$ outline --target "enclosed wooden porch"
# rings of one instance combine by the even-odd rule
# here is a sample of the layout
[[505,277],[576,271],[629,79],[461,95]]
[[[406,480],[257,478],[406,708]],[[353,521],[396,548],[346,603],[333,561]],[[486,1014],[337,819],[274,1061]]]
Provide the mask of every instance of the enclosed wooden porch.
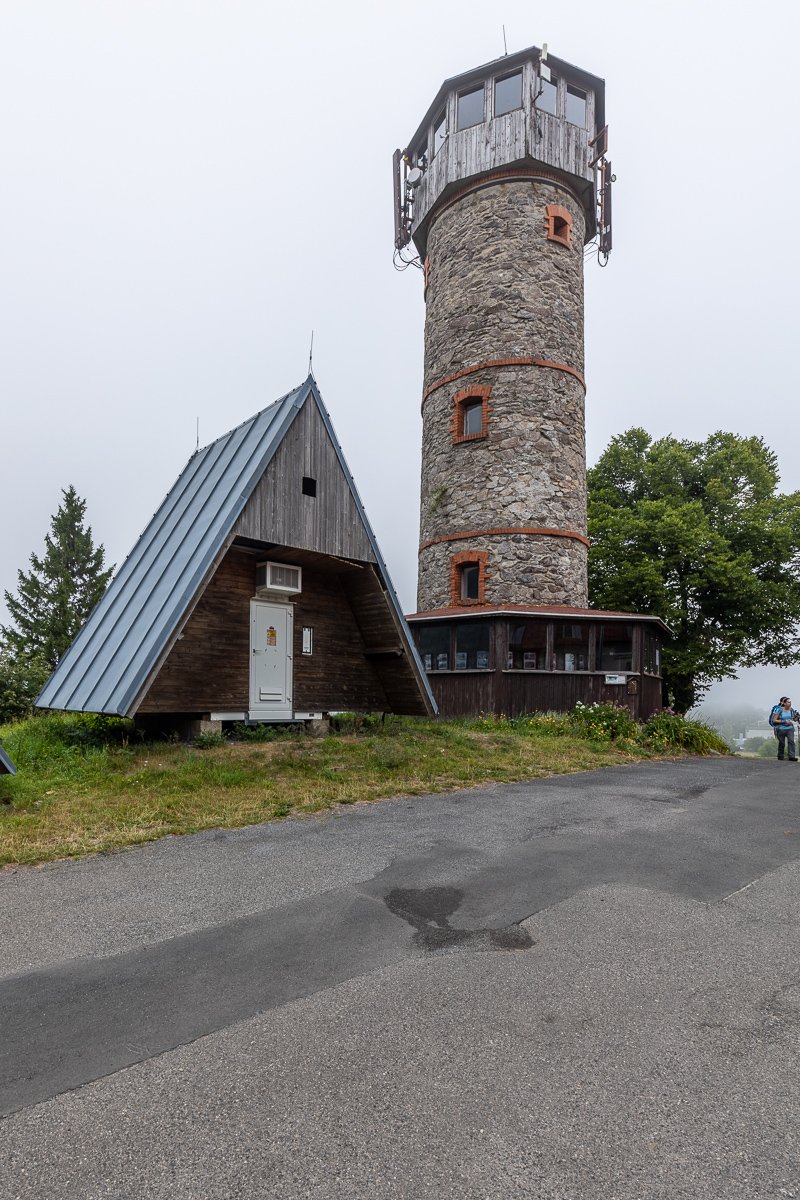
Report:
[[514,716],[536,711],[570,711],[578,701],[585,703],[610,702],[627,706],[636,720],[644,720],[662,706],[661,656],[663,640],[670,631],[657,617],[583,609],[509,606],[476,612],[474,608],[446,609],[407,617],[442,716],[467,716],[484,712]]

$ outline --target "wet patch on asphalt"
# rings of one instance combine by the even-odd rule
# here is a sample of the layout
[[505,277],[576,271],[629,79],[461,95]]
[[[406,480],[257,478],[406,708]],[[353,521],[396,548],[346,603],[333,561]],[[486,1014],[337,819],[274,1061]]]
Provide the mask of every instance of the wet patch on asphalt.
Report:
[[463,890],[450,886],[436,886],[425,888],[394,888],[384,896],[384,901],[390,912],[404,920],[415,930],[413,942],[416,947],[428,953],[441,953],[451,951],[509,950],[514,951],[527,950],[535,944],[529,934],[517,922],[501,928],[486,928],[473,930],[453,928],[449,920],[461,905],[464,895]]

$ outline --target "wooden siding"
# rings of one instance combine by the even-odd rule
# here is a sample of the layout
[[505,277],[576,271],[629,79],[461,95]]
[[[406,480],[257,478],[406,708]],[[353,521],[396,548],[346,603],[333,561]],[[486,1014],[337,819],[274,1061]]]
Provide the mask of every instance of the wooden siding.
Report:
[[[294,707],[299,712],[343,710],[389,711],[391,707],[375,667],[366,654],[364,641],[348,597],[349,575],[303,567],[303,592],[294,599]],[[313,654],[302,655],[302,630],[305,625],[313,629]],[[352,573],[359,576],[365,572],[356,569]]]
[[644,720],[660,706],[660,681],[633,675],[640,687],[636,695],[628,695],[625,685],[606,685],[603,673],[502,671],[430,673],[429,680],[442,717],[475,715],[484,712],[518,716],[533,712],[569,712],[579,700],[583,703],[610,702],[626,706],[636,719]]
[[414,665],[404,650],[398,621],[374,569],[370,568],[343,576],[346,593],[364,642],[365,651],[373,665],[384,689],[387,701],[387,711],[407,715],[431,715],[417,677]]
[[244,711],[249,704],[250,601],[255,591],[255,560],[252,555],[233,548],[222,561],[138,709],[138,713],[200,713],[213,711]]
[[[234,546],[222,561],[139,707],[139,714],[174,713],[246,712],[249,707],[250,602],[255,596],[256,564],[268,555],[303,567],[302,593],[290,599],[294,609],[294,709],[299,712],[353,710],[425,714],[426,706],[409,658],[404,652],[395,620],[372,564],[360,566],[285,548],[260,551]],[[313,628],[313,654],[302,654],[302,628]]]
[[[505,616],[490,620],[491,669],[486,671],[466,671],[430,672],[428,677],[442,716],[476,715],[484,711],[516,717],[529,712],[570,711],[579,700],[584,703],[609,702],[626,706],[637,720],[645,720],[662,705],[662,682],[659,677],[643,674],[638,671],[626,672],[626,683],[621,685],[605,683],[606,671],[533,671],[500,669],[507,660],[509,619]],[[642,628],[632,615],[634,668],[641,664]],[[548,661],[553,655],[553,620],[528,618],[529,623],[544,624],[548,627]],[[595,654],[597,622],[590,623],[588,645],[591,662]],[[635,693],[628,693],[628,680],[634,681]],[[423,622],[414,621],[413,629],[418,629]],[[466,619],[453,621],[452,625],[464,623]]]
[[[346,477],[316,406],[312,400],[307,400],[286,434],[281,445],[252,494],[234,528],[235,535],[267,543],[283,545],[363,561],[374,561],[374,555]],[[316,480],[316,496],[304,495],[302,491],[303,476]]]
[[[589,143],[594,136],[595,111],[594,92],[587,91],[587,128],[581,128],[560,117],[543,112],[533,106],[537,80],[531,64],[525,64],[523,85],[524,107],[496,117],[491,117],[491,80],[486,80],[485,121],[462,130],[456,130],[458,90],[451,91],[446,106],[449,133],[438,153],[432,157],[414,196],[413,228],[415,233],[424,223],[430,211],[447,190],[471,178],[531,159],[584,182],[594,183]],[[559,80],[560,104],[563,110],[565,89],[569,79],[561,76]]]

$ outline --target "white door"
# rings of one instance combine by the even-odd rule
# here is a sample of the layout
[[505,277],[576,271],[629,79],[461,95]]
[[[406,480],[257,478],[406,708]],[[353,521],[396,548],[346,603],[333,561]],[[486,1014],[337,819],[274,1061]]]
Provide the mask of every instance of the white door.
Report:
[[291,719],[293,715],[292,681],[293,613],[292,607],[253,600],[251,604],[251,659],[250,682],[250,719]]

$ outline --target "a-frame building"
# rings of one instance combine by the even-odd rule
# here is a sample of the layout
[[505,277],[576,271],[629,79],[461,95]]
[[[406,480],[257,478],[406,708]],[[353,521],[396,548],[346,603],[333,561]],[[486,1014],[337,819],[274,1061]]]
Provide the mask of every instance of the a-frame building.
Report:
[[430,714],[436,711],[432,693],[353,480],[313,377],[301,386],[209,446],[194,454],[36,701],[40,708],[133,716],[150,722],[169,719],[293,721],[345,710]]

